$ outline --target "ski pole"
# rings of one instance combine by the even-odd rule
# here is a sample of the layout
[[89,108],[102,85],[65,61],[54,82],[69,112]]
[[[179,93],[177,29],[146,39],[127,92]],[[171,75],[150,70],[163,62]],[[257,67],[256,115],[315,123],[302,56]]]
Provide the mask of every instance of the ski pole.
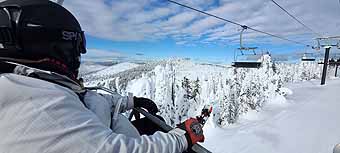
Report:
[[[158,118],[154,116],[146,111],[140,108],[135,108],[133,109],[142,114],[143,114],[143,115],[154,123],[158,125],[161,128],[167,132],[171,131],[173,128]],[[197,153],[211,153],[211,152],[202,146],[198,144],[194,144],[191,149]]]

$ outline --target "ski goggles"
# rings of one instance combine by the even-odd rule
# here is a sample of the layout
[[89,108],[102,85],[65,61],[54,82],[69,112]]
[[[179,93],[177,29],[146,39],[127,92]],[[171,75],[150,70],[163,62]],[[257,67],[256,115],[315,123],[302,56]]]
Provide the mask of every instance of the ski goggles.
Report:
[[[32,23],[28,23],[25,25],[19,25],[20,17],[22,11],[20,7],[14,6],[4,7],[0,8],[0,49],[21,49],[20,41],[23,39],[22,36],[33,36],[26,40],[30,42],[42,41],[51,42],[69,42],[73,44],[75,48],[79,51],[79,53],[86,54],[86,40],[85,36],[84,31],[77,31],[66,29],[49,28],[42,25]],[[19,26],[23,26],[23,28],[19,29]]]

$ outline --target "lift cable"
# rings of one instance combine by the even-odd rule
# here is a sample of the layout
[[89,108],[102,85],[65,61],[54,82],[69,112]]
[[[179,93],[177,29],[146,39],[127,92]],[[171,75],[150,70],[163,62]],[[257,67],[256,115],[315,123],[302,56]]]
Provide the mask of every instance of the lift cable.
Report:
[[309,27],[298,19],[293,15],[290,13],[275,1],[274,0],[270,0],[276,5],[287,14],[299,23],[304,27],[320,37],[324,37],[319,33],[315,32],[312,28]]
[[307,47],[311,46],[304,43],[298,41],[292,40],[276,35],[263,31],[257,29],[244,25],[241,24],[234,21],[228,20],[226,19],[213,14],[209,13],[206,12],[192,7],[186,5],[172,0],[166,0],[174,4],[190,9],[203,14],[213,17],[226,22],[236,25],[240,26],[240,27],[252,30],[256,32],[262,33],[273,37],[287,41],[298,44],[307,46]]

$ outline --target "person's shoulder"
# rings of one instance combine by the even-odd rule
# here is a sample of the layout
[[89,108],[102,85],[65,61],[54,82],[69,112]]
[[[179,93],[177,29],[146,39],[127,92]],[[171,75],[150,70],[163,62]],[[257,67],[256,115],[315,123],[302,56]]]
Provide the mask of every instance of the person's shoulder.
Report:
[[47,81],[31,77],[29,77],[21,75],[9,73],[3,73],[5,74],[0,74],[0,86],[6,89],[10,88],[10,89],[19,91],[23,91],[24,89],[28,90],[31,89],[37,91],[41,90],[45,91],[58,92],[56,91],[65,92],[69,92],[73,93],[72,91],[67,88],[61,86]]
[[13,84],[25,86],[38,87],[48,87],[52,85],[49,82],[39,79],[31,77],[21,75],[10,73],[5,73],[0,75],[0,83],[5,84],[3,83],[9,84]]

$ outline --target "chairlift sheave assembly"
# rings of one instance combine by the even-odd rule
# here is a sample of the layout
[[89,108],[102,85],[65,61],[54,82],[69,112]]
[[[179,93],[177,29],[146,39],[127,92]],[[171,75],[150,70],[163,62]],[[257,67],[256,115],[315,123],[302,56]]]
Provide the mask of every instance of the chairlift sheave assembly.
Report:
[[[243,33],[246,29],[247,30],[248,27],[243,25],[240,34],[240,47],[234,53],[234,62],[232,64],[233,67],[238,68],[257,68],[261,67],[262,63],[263,62],[255,61],[248,61],[250,60],[240,61],[240,60],[238,56],[253,56],[257,56],[256,49],[259,47],[245,47],[244,48],[242,39]],[[252,52],[250,53],[244,53],[246,52]],[[242,54],[239,55],[238,52]]]
[[[323,48],[332,47],[337,47],[337,49],[340,49],[340,36],[331,36],[333,37],[317,38],[316,39],[317,44],[316,46],[312,46],[312,49],[314,49],[318,51],[323,47]],[[334,42],[335,41],[337,42]]]

